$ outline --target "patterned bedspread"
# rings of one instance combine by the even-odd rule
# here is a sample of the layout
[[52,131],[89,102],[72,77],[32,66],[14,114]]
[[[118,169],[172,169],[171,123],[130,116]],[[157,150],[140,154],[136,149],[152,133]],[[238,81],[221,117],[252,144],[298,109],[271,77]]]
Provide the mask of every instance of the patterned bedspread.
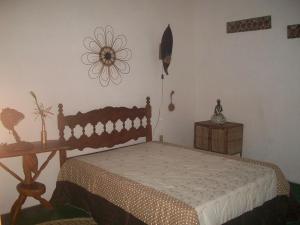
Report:
[[58,180],[72,182],[84,188],[90,192],[104,198],[123,209],[147,224],[174,225],[194,225],[198,224],[205,225],[220,225],[250,210],[279,195],[288,194],[289,186],[279,168],[271,164],[267,164],[251,160],[243,159],[197,151],[177,146],[151,142],[123,148],[116,150],[78,157],[67,161],[61,169]]

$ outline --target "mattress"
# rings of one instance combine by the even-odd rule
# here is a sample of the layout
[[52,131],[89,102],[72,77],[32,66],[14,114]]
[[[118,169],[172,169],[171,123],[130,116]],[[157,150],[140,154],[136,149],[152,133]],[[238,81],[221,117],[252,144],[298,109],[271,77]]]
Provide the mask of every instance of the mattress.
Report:
[[72,182],[94,194],[98,195],[113,203],[147,224],[176,225],[188,224],[215,225],[220,225],[247,212],[282,193],[287,190],[280,170],[268,165],[264,165],[248,160],[239,160],[231,157],[196,151],[182,147],[152,142],[141,144],[95,154],[77,157],[67,161],[61,169],[58,180]]

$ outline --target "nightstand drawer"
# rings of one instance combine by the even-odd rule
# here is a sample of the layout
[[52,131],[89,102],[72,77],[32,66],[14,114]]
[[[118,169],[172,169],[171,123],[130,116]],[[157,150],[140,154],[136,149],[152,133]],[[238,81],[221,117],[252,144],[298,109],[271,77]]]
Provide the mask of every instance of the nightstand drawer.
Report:
[[197,143],[197,147],[201,149],[208,150],[209,148],[209,129],[206,127],[197,126],[195,129],[197,130],[195,131],[197,135],[195,135],[196,141],[195,139],[195,143]]

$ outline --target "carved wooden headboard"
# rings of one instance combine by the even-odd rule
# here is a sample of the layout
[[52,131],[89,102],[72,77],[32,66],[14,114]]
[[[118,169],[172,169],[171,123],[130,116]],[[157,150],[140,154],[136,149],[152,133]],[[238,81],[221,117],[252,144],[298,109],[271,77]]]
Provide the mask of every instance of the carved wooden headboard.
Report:
[[[82,150],[87,147],[91,148],[112,147],[115,145],[125,143],[132,139],[136,140],[141,137],[146,137],[146,142],[152,141],[151,111],[150,97],[146,97],[146,106],[143,108],[138,108],[135,106],[131,108],[121,107],[113,107],[109,106],[101,109],[94,110],[84,113],[79,112],[75,115],[69,115],[65,116],[63,113],[63,104],[58,104],[58,114],[57,118],[58,120],[59,140],[62,146],[68,146],[69,150],[76,149]],[[76,137],[74,134],[74,129],[79,125],[82,129],[82,133],[80,137]],[[62,165],[65,161],[67,156],[65,151],[60,151],[60,164]],[[96,131],[96,127],[100,122],[103,126],[103,131],[100,135]],[[86,127],[89,123],[92,127],[92,134],[88,135],[86,133]],[[65,137],[65,127],[69,127],[71,133],[69,138]],[[112,132],[107,132],[106,126],[109,121],[112,123]],[[127,120],[131,120],[131,127],[126,129],[125,124]],[[122,124],[122,128],[118,130],[116,128],[116,124],[119,120]],[[134,126],[134,121],[137,117],[140,121],[138,126]],[[146,119],[146,124],[144,127],[142,122],[145,117]]]

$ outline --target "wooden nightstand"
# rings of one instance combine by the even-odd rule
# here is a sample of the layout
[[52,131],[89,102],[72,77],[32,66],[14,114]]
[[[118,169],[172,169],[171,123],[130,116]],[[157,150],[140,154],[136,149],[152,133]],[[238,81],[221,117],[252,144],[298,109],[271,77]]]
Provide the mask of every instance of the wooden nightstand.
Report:
[[194,128],[194,147],[199,149],[204,150],[225,154],[233,155],[238,153],[242,156],[243,129],[243,124],[238,123],[228,122],[219,125],[214,123],[210,121],[206,121],[196,122]]

